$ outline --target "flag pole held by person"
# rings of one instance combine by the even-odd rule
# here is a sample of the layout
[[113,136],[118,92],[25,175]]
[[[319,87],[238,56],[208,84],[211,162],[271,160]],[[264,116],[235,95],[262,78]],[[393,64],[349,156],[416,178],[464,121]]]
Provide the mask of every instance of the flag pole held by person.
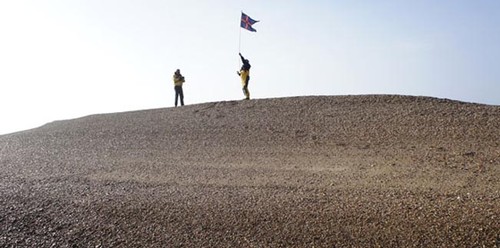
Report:
[[[248,59],[246,59],[242,56],[241,51],[241,30],[240,28],[239,50],[239,55],[241,59],[242,64],[241,69],[236,73],[241,77],[241,81],[243,86],[243,91],[246,100],[250,100],[250,93],[248,89],[249,79],[250,81],[250,74],[249,76],[251,66]],[[245,13],[241,12],[241,16],[240,27],[247,30],[251,32],[256,32],[257,30],[252,27],[252,25],[258,22],[247,15]]]

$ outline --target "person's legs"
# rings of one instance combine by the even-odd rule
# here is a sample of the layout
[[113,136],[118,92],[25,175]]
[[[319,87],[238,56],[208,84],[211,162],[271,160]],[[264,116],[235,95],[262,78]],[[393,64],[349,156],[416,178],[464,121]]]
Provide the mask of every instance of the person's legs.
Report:
[[177,107],[178,103],[179,93],[178,86],[176,86],[174,87],[175,91],[175,107]]
[[246,100],[247,99],[248,101],[249,97],[249,94],[248,89],[246,84],[245,84],[242,90],[243,90],[243,92]]
[[183,91],[182,87],[179,87],[179,93],[181,106],[184,106],[184,98]]
[[244,93],[247,100],[250,99],[250,93],[248,89],[249,79],[250,81],[250,76],[247,76],[246,79],[245,84],[243,88]]
[[249,72],[247,71],[242,70],[240,75],[243,87],[242,89],[244,94],[245,98],[246,99],[248,100],[250,96],[249,97],[248,85],[250,77],[249,76]]

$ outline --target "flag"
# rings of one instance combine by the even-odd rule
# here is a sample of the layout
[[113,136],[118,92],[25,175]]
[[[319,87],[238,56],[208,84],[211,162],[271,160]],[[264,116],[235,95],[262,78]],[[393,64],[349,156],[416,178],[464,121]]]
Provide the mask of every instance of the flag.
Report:
[[256,30],[251,26],[254,24],[259,21],[256,21],[249,17],[249,16],[242,12],[241,18],[241,22],[240,26],[243,28],[248,30],[252,32],[256,32]]

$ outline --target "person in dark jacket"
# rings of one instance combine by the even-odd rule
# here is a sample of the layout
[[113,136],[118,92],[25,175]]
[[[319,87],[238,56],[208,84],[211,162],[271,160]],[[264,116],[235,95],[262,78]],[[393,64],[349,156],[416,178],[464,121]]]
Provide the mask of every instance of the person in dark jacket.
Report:
[[245,96],[245,99],[248,100],[250,99],[250,93],[248,89],[248,86],[250,78],[249,73],[251,66],[248,59],[245,59],[239,52],[239,55],[241,59],[243,64],[241,68],[237,73],[241,78],[241,80],[243,87],[243,92]]
[[182,86],[185,81],[185,80],[181,73],[179,69],[177,69],[174,74],[173,79],[174,83],[175,95],[175,107],[177,107],[178,103],[178,98],[180,98],[180,102],[181,106],[184,106],[184,98]]

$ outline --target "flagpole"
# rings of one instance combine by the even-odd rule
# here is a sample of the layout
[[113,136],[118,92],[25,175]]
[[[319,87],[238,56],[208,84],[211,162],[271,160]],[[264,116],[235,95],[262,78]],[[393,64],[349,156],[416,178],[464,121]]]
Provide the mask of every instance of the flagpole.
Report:
[[239,31],[239,53],[241,53],[241,29],[242,29],[240,26]]
[[[241,31],[242,27],[241,29],[241,24],[239,26],[239,53],[241,53],[241,33],[242,33]],[[241,10],[239,23],[241,23],[242,20],[243,11]]]
[[[240,14],[240,25],[238,25],[240,30],[240,37],[238,45],[238,54],[242,53],[241,52],[241,17],[243,14],[243,9]],[[238,58],[238,67],[242,66],[241,65],[241,60],[242,59]]]

